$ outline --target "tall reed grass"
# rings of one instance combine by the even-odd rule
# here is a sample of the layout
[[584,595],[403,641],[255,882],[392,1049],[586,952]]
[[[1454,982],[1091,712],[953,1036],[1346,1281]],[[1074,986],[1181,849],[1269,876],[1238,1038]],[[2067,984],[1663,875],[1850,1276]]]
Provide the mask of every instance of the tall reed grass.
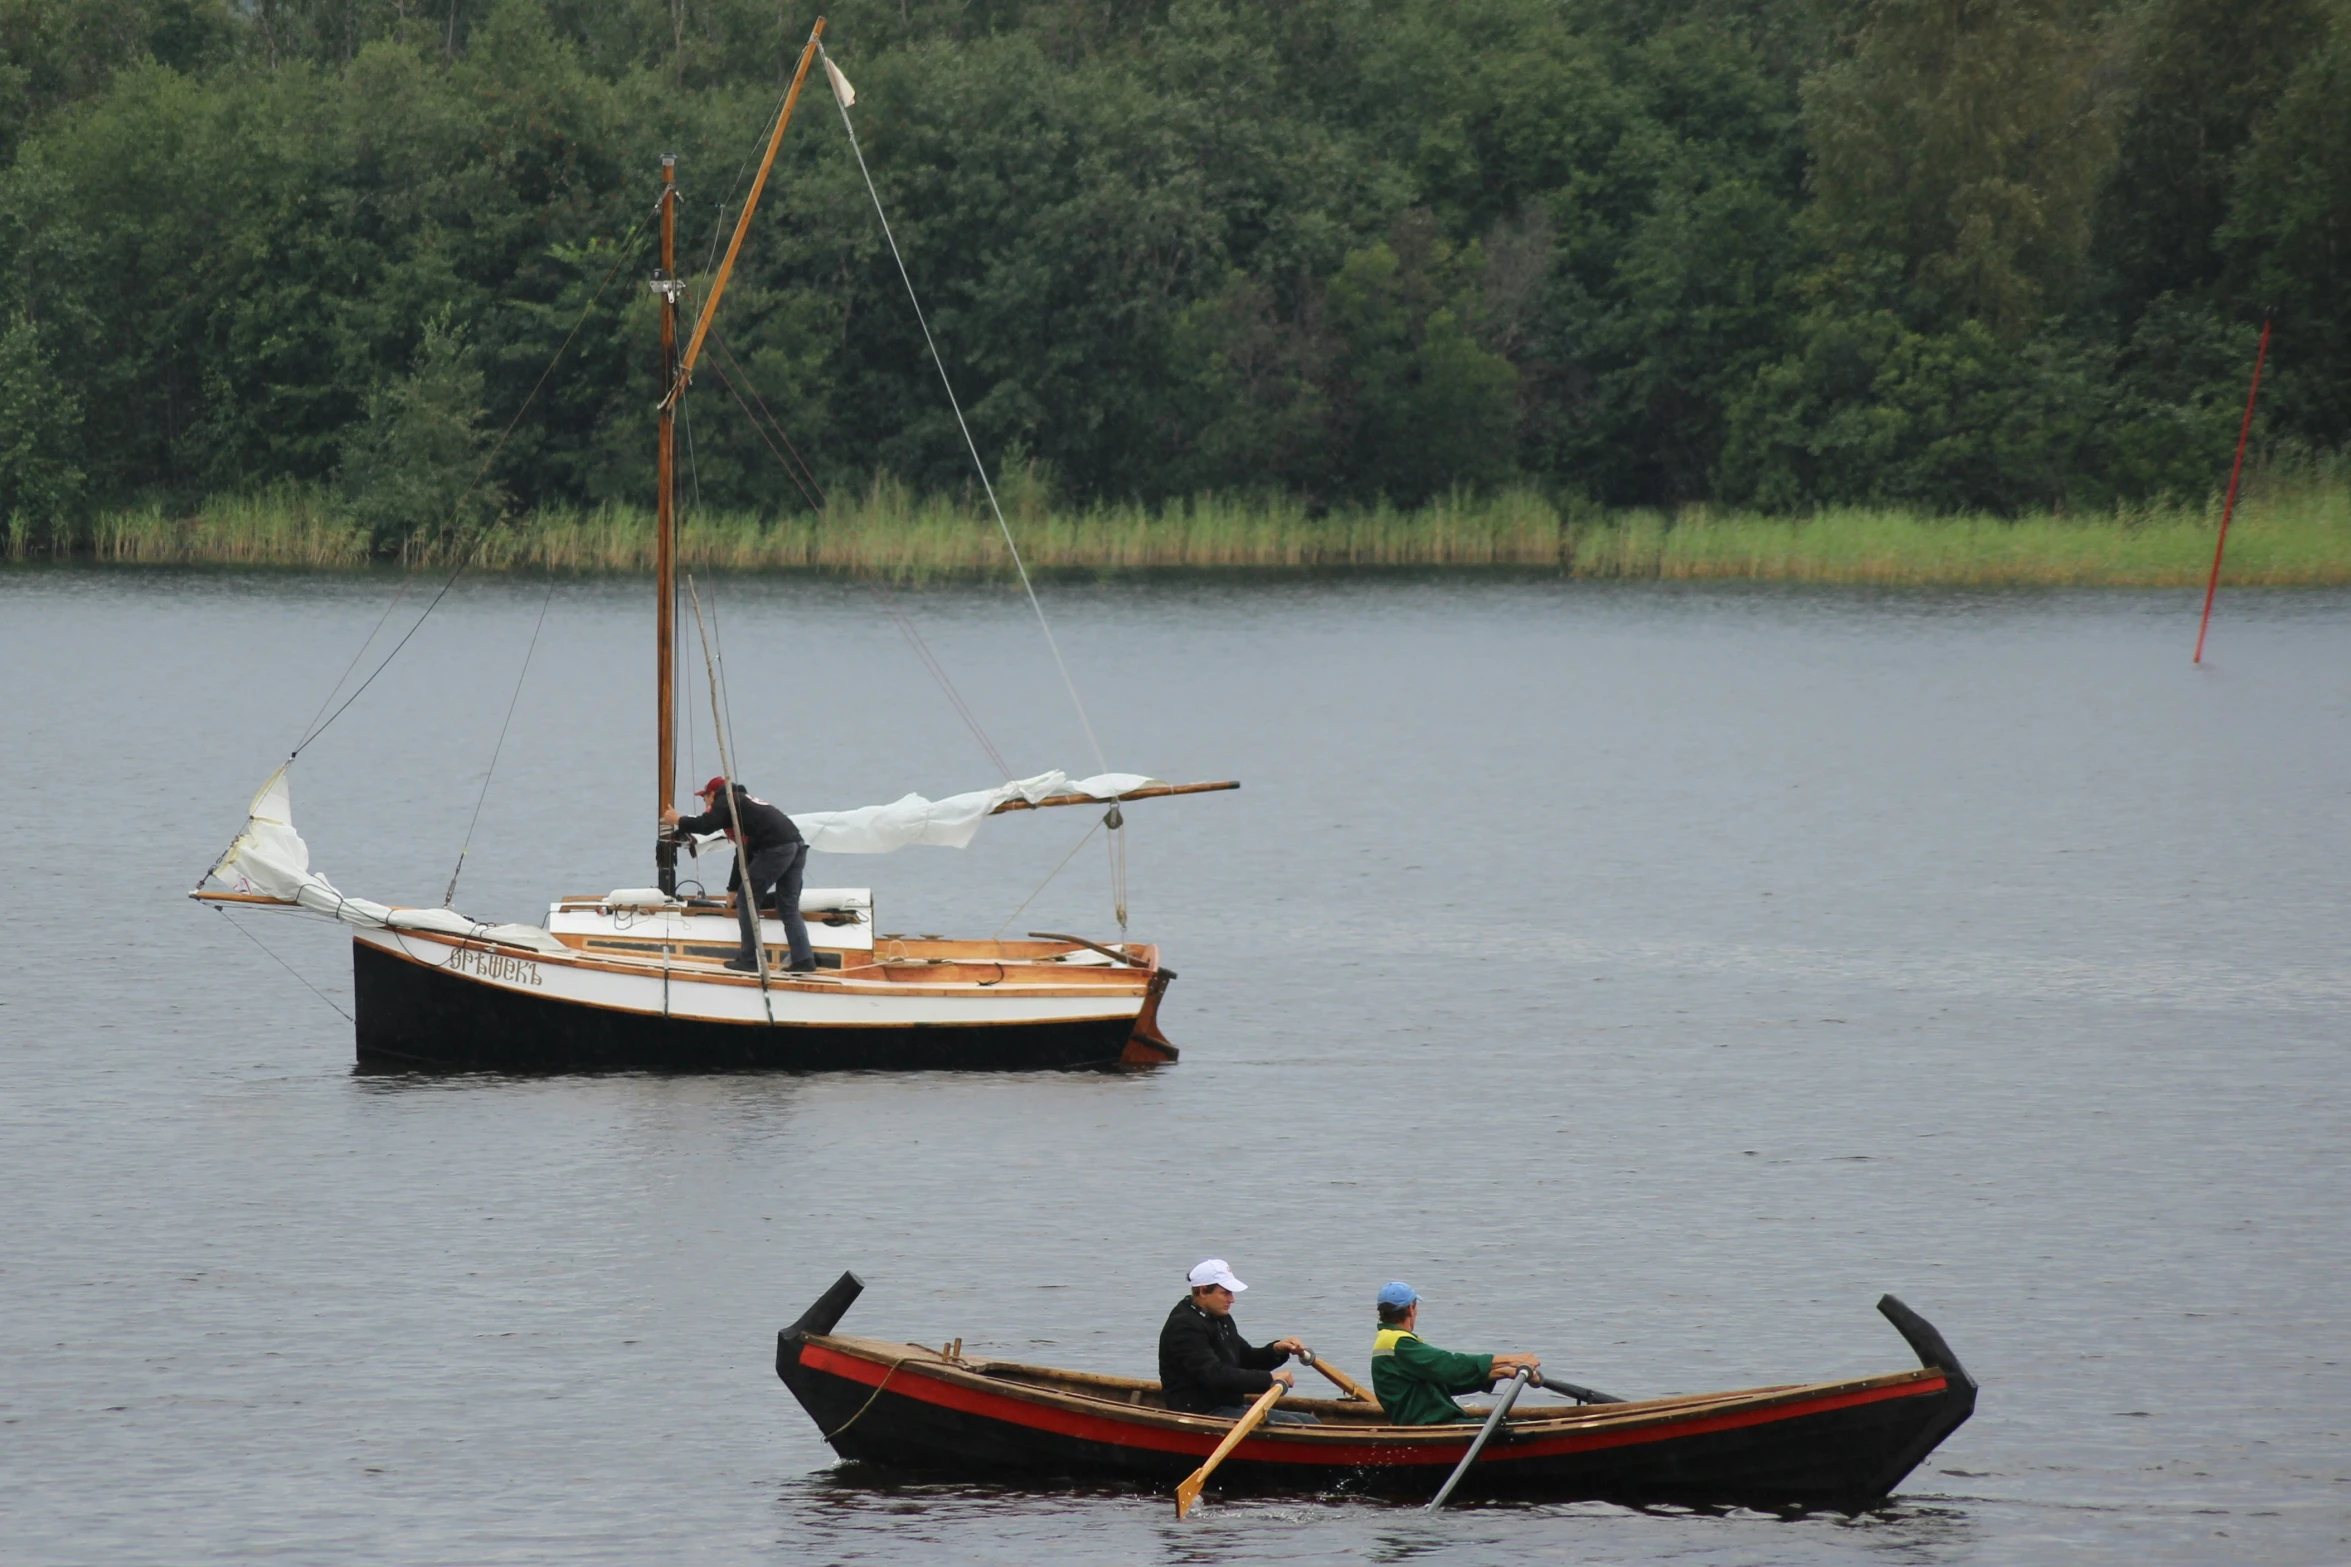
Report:
[[[1052,572],[1401,567],[1511,567],[1593,578],[1890,584],[2181,586],[2204,580],[2219,520],[2220,500],[2124,508],[2098,515],[1940,516],[1889,508],[1845,507],[1788,518],[1699,505],[1676,511],[1568,512],[1531,489],[1444,498],[1413,510],[1382,506],[1316,515],[1292,500],[1208,495],[1163,505],[1107,504],[1072,510],[1052,507],[1036,486],[1008,485],[1013,534],[1030,569]],[[1012,568],[994,521],[968,499],[920,495],[885,477],[817,512],[774,519],[747,512],[689,511],[680,522],[679,561],[690,570],[809,571],[902,578],[995,576]],[[10,555],[73,554],[106,563],[342,567],[370,561],[367,537],[326,492],[286,484],[252,496],[219,498],[180,518],[153,507],[104,515],[69,537],[10,528]],[[2239,585],[2351,584],[2351,473],[2338,461],[2260,477],[2239,501],[2224,579]],[[479,539],[406,546],[398,558],[413,566],[448,564],[467,549],[483,569],[639,573],[653,568],[653,517],[646,507],[544,508],[504,520]]]
[[[254,495],[214,497],[193,515],[172,518],[159,505],[105,514],[91,521],[85,539],[57,538],[48,554],[85,553],[98,562],[114,564],[219,564],[316,568],[364,565],[370,559],[369,538],[334,498],[312,487],[284,483]],[[10,554],[20,559],[34,552],[19,543],[12,529]]]

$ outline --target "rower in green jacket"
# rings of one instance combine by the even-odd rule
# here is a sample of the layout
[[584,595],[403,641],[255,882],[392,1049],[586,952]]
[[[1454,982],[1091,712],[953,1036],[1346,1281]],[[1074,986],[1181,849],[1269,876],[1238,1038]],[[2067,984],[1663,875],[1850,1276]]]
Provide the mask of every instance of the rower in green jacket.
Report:
[[1408,1284],[1398,1280],[1383,1287],[1378,1294],[1379,1327],[1371,1361],[1373,1390],[1390,1424],[1402,1425],[1434,1424],[1478,1418],[1459,1408],[1451,1394],[1485,1390],[1497,1382],[1509,1379],[1522,1365],[1531,1372],[1539,1367],[1537,1356],[1522,1354],[1471,1355],[1443,1350],[1422,1341],[1416,1334],[1419,1297]]

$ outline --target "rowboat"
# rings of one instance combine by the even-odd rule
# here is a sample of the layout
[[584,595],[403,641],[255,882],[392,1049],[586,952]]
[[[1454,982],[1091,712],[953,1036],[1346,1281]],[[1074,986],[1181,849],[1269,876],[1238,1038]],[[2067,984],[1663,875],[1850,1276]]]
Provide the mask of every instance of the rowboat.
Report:
[[[658,190],[659,264],[649,283],[657,299],[664,394],[652,413],[656,476],[651,690],[655,733],[647,817],[656,885],[557,898],[542,925],[472,919],[455,910],[456,873],[439,907],[390,904],[345,894],[318,872],[293,821],[288,773],[298,756],[374,679],[333,710],[340,682],[287,758],[252,797],[245,825],[189,895],[222,911],[296,910],[352,928],[355,1053],[361,1070],[498,1072],[1136,1068],[1177,1059],[1156,1015],[1173,974],[1153,944],[1126,940],[1124,806],[1136,801],[1238,788],[1232,780],[1178,784],[1109,769],[1081,779],[1056,770],[934,800],[912,793],[884,805],[791,814],[813,853],[887,854],[912,845],[963,848],[987,817],[1058,807],[1101,809],[1113,867],[1115,942],[1038,931],[1015,941],[877,932],[871,888],[803,888],[799,909],[812,928],[815,968],[789,971],[782,921],[763,918],[746,973],[728,968],[742,941],[731,906],[680,876],[679,854],[717,839],[682,840],[666,826],[677,798],[681,620],[677,561],[676,419],[825,29],[817,20],[768,136],[765,157],[681,351],[679,305],[690,289],[678,274],[676,158],[662,158]],[[689,579],[721,771],[735,778],[718,674]],[[998,523],[1091,743],[1094,734],[998,507]],[[892,611],[994,760],[1002,762],[939,663]],[[825,63],[846,129],[854,92],[828,57]]]
[[[1913,1349],[1921,1366],[1878,1375],[1616,1403],[1517,1405],[1463,1482],[1458,1495],[1857,1513],[1876,1506],[1973,1412],[1978,1387],[1931,1324],[1889,1294],[1877,1306]],[[864,1286],[847,1272],[778,1337],[776,1371],[840,1458],[886,1467],[1040,1483],[1107,1479],[1170,1487],[1207,1459],[1236,1422],[1167,1410],[1156,1382],[962,1356],[960,1339],[938,1348],[837,1334],[834,1330]],[[1280,1407],[1317,1416],[1317,1425],[1259,1425],[1233,1452],[1214,1479],[1232,1491],[1332,1491],[1427,1498],[1467,1453],[1478,1425],[1388,1425],[1375,1402],[1285,1397]]]

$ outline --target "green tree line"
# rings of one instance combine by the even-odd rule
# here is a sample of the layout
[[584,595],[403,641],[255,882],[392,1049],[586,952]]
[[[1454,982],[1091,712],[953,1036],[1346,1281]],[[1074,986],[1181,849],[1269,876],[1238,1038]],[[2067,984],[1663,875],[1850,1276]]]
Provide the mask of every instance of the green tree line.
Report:
[[[840,0],[827,43],[858,89],[857,129],[984,453],[1089,501],[1276,492],[1319,508],[1519,484],[1595,505],[1733,504],[1787,511],[1844,503],[2016,512],[2204,492],[2225,471],[2263,309],[2280,313],[2260,435],[2271,448],[2335,449],[2351,414],[2351,3],[2340,0],[1042,0]],[[652,479],[654,207],[663,152],[680,158],[682,274],[704,284],[812,15],[761,0],[0,0],[0,520],[61,529],[103,507],[174,505],[291,482],[341,494],[383,547],[521,507],[646,500]],[[827,90],[811,81],[689,407],[690,500],[777,513],[880,472],[941,492],[966,483],[965,457]],[[815,483],[795,482],[741,403],[771,409]]]

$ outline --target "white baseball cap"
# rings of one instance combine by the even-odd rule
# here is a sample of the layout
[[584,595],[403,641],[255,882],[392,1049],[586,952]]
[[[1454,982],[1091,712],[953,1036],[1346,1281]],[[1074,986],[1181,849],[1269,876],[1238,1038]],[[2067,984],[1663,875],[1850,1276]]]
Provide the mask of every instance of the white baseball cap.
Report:
[[1246,1290],[1248,1286],[1233,1275],[1227,1262],[1220,1258],[1212,1258],[1203,1261],[1190,1270],[1187,1281],[1195,1289],[1213,1285],[1225,1288],[1236,1294]]

